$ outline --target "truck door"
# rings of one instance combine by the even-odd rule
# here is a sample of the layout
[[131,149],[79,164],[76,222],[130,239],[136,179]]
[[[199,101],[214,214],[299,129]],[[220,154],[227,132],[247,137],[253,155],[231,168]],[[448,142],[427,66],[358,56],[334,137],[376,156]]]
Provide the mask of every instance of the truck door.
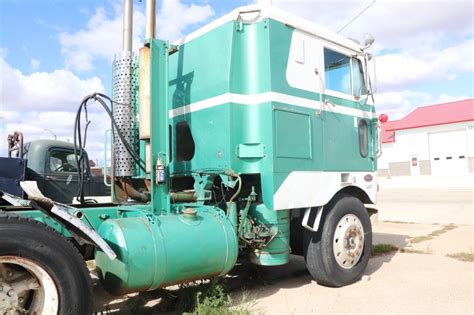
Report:
[[78,181],[77,166],[74,155],[74,151],[62,148],[51,148],[48,152],[45,162],[45,176],[44,187],[42,191],[44,195],[56,201],[64,203],[71,203],[78,192],[79,186]]
[[354,53],[346,49],[328,43],[323,46],[324,68],[324,85],[323,138],[324,169],[328,171],[363,171],[374,170],[375,164],[373,145],[372,115],[373,105],[366,103],[367,93],[361,60],[356,57]]

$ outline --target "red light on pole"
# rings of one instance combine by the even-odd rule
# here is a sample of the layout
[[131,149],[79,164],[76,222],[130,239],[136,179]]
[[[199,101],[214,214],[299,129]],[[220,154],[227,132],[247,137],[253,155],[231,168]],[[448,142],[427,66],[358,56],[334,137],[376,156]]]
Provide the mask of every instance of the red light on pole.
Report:
[[388,116],[385,114],[380,114],[379,119],[380,123],[386,123],[388,120]]

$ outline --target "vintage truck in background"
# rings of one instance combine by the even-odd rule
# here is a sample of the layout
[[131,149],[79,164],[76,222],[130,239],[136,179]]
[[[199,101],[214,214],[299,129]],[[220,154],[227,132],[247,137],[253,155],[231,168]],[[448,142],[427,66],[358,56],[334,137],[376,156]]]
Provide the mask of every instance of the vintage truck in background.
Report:
[[[20,186],[20,181],[36,181],[39,189],[45,196],[62,203],[72,204],[79,191],[78,170],[74,154],[74,146],[72,143],[55,140],[39,140],[23,143],[23,134],[20,132],[15,132],[8,137],[8,157],[0,157],[0,190],[16,196],[27,198]],[[110,188],[105,185],[101,175],[91,169],[87,153],[84,150],[84,192],[85,196],[110,196]]]

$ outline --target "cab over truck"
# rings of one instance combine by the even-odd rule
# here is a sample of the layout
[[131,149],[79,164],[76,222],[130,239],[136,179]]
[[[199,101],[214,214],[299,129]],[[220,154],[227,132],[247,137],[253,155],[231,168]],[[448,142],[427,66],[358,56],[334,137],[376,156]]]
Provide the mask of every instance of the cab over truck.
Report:
[[[0,190],[13,195],[25,198],[27,197],[20,186],[20,181],[36,181],[39,189],[46,197],[50,198],[62,203],[70,204],[77,195],[79,190],[77,161],[75,160],[74,145],[68,142],[53,140],[39,140],[23,143],[23,134],[20,132],[15,132],[8,137],[8,157],[0,157]],[[110,196],[110,188],[105,185],[102,176],[97,176],[92,173],[90,166],[88,162],[84,162],[84,192],[86,196]],[[88,153],[84,151],[84,161],[88,161]]]
[[2,198],[12,205],[0,213],[0,309],[67,314],[90,313],[92,300],[89,273],[82,259],[94,259],[102,285],[109,292],[116,295],[151,290],[175,284],[225,275],[235,264],[239,255],[247,255],[252,263],[265,266],[286,265],[290,254],[303,255],[309,272],[319,284],[336,287],[348,285],[361,278],[370,256],[372,240],[369,206],[377,201],[377,157],[380,152],[380,125],[375,113],[372,95],[374,89],[368,74],[374,59],[367,51],[374,39],[367,35],[362,45],[271,6],[255,5],[239,8],[194,32],[174,44],[155,39],[155,2],[147,1],[147,39],[137,54],[131,52],[132,0],[125,0],[124,39],[122,52],[116,56],[113,72],[113,100],[100,93],[93,93],[82,100],[75,123],[76,150],[82,153],[83,131],[79,123],[85,106],[99,106],[110,115],[114,135],[113,152],[112,204],[83,204],[71,206],[43,196],[34,182],[25,181],[20,184],[29,197],[29,201],[4,193]]

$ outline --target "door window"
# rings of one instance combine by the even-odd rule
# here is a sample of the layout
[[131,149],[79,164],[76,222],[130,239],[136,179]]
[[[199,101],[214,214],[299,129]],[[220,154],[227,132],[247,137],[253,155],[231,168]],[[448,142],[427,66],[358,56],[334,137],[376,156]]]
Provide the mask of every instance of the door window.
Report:
[[350,57],[326,48],[324,48],[325,72],[325,82],[326,88],[332,90],[343,93],[347,94],[351,94],[351,76]]
[[78,171],[74,153],[59,150],[55,150],[50,153],[49,161],[50,171],[55,173],[74,172]]
[[359,59],[345,55],[327,48],[324,48],[325,78],[325,88],[331,90],[338,92],[351,95],[358,97],[362,95],[367,94],[367,90],[364,79],[364,74],[362,64]]

